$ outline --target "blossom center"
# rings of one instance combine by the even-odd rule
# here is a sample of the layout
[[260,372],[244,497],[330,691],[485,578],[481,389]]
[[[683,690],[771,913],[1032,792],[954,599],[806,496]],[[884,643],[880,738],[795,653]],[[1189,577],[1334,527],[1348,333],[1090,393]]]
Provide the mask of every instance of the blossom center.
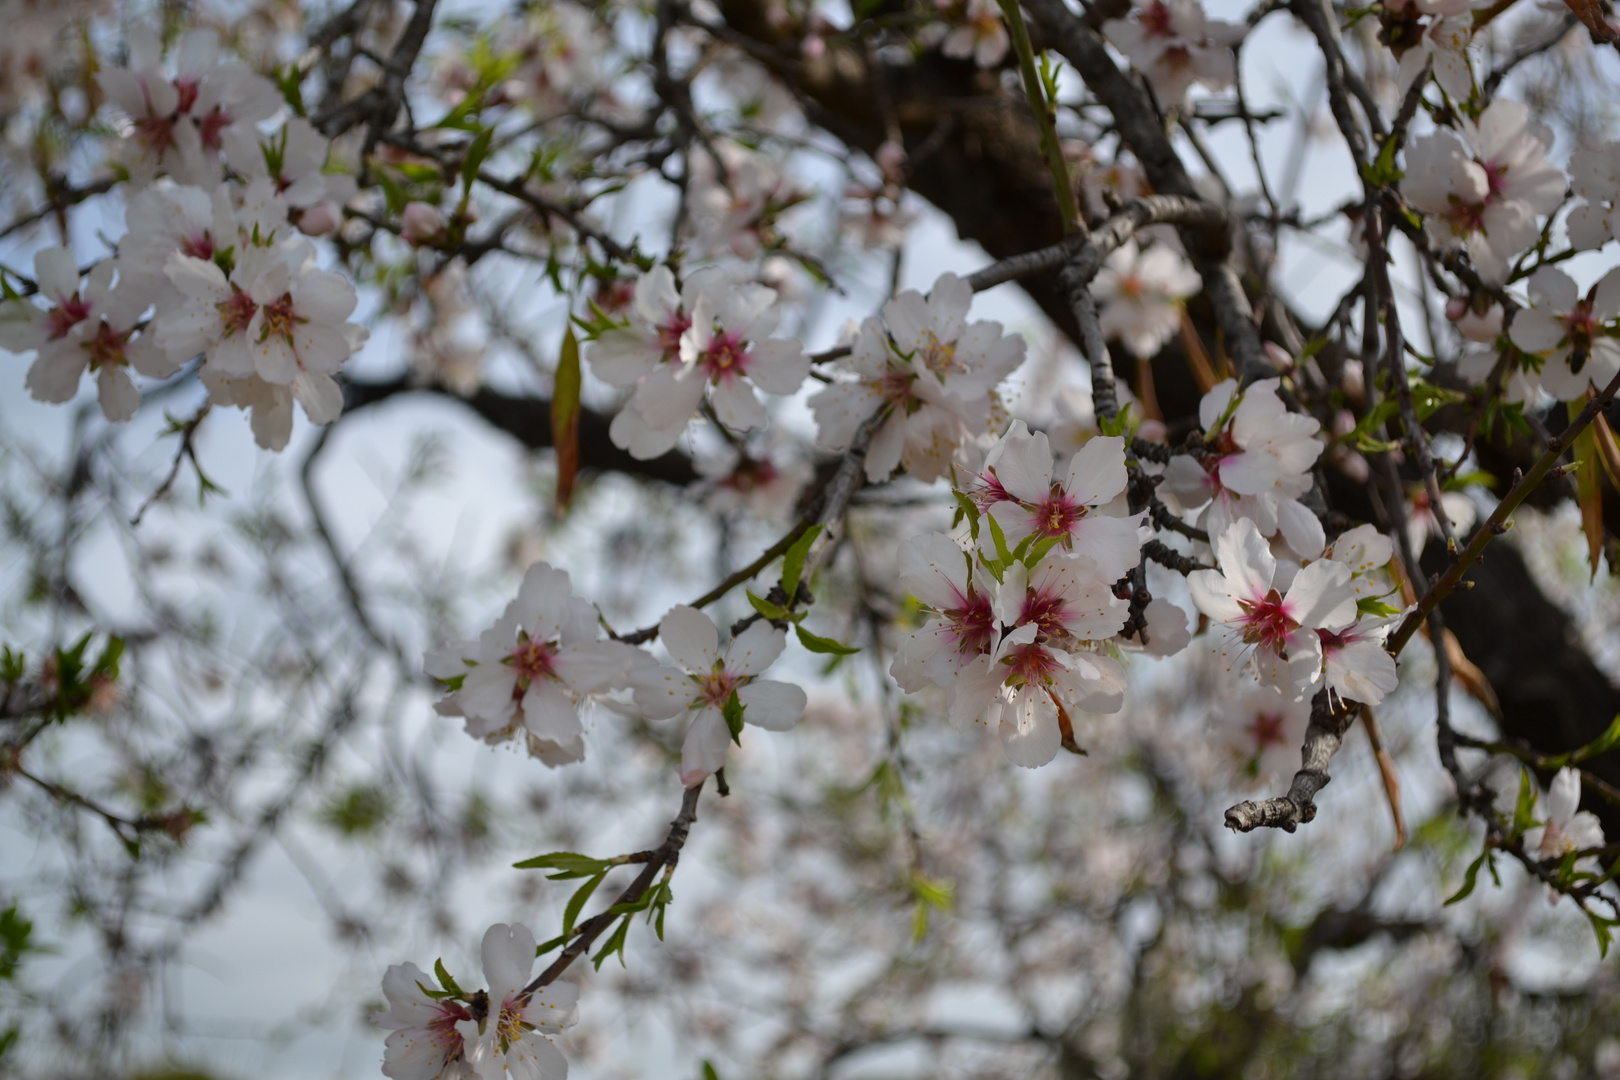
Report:
[[519,688],[527,689],[535,679],[557,679],[554,664],[557,652],[554,644],[521,635],[520,643],[511,654],[511,663],[517,675]]
[[1019,623],[1033,623],[1043,635],[1050,637],[1066,633],[1065,617],[1067,606],[1063,597],[1055,592],[1030,589],[1027,593],[1021,609]]
[[746,373],[751,357],[746,344],[737,333],[728,331],[715,336],[700,360],[711,381],[729,383],[738,376]]
[[84,346],[90,356],[90,370],[98,370],[107,366],[119,366],[127,363],[126,345],[132,331],[121,332],[113,330],[104,319],[98,331]]
[[177,93],[178,104],[176,110],[176,115],[188,113],[194,105],[199,93],[199,83],[196,79],[182,78],[175,81],[173,85]]
[[249,295],[238,289],[233,289],[231,296],[226,300],[218,302],[216,306],[227,337],[239,332],[245,332],[257,310],[257,306]]
[[1288,635],[1300,625],[1290,614],[1283,598],[1276,589],[1272,589],[1263,598],[1256,600],[1239,600],[1245,613],[1236,620],[1243,629],[1243,638],[1246,642],[1263,646],[1276,652],[1280,655],[1284,653]]
[[50,340],[56,340],[65,337],[72,327],[89,317],[91,305],[76,293],[63,300],[49,311],[48,316]]
[[746,678],[722,669],[711,674],[693,677],[698,686],[700,700],[713,707],[723,708],[733,692],[746,682]]
[[1051,674],[1061,666],[1047,649],[1035,643],[1030,643],[1013,648],[1004,660],[1011,670],[1009,680],[1024,685],[1045,686]]
[[943,611],[943,615],[949,626],[948,636],[955,642],[958,654],[965,656],[980,655],[990,651],[992,634],[995,620],[988,597],[974,595],[962,598],[961,606]]
[[263,321],[263,339],[274,336],[279,336],[291,343],[294,330],[298,323],[304,321],[298,317],[290,293],[284,293],[278,298],[262,306]]
[[677,310],[662,324],[656,327],[655,334],[664,361],[670,361],[678,356],[681,338],[691,325],[692,318]]
[[965,370],[965,365],[956,359],[956,346],[954,342],[942,342],[929,330],[926,342],[919,348],[918,357],[929,371],[942,378],[954,372]]
[[1261,750],[1274,745],[1282,745],[1287,741],[1284,732],[1284,718],[1281,714],[1261,711],[1255,715],[1248,729],[1256,747]]
[[212,260],[215,252],[214,242],[210,233],[204,231],[196,236],[183,237],[180,244],[180,251],[184,255],[205,260]]
[[234,118],[231,114],[217,106],[207,114],[194,121],[202,144],[209,149],[217,150],[222,147],[222,131],[232,123]]
[[1172,33],[1172,14],[1168,6],[1160,0],[1153,0],[1139,13],[1139,22],[1146,34],[1152,37],[1169,37]]
[[1055,538],[1068,536],[1078,521],[1086,515],[1087,508],[1060,491],[1056,491],[1039,505],[1034,516],[1035,531],[1041,538]]
[[523,1037],[524,1029],[521,1010],[509,1001],[503,1004],[497,1024],[497,1030],[503,1051]]

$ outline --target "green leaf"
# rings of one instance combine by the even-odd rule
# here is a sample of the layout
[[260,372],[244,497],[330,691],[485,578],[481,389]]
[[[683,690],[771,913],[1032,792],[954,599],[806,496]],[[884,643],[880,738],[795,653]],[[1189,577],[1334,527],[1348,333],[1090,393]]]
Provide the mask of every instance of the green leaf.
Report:
[[756,611],[767,619],[774,621],[789,621],[793,618],[788,611],[776,604],[758,596],[751,591],[745,590],[746,596],[750,604]]
[[1520,783],[1513,817],[1510,828],[1510,835],[1515,838],[1536,824],[1533,815],[1536,801],[1536,797],[1528,770],[1521,767]]
[[809,528],[785,553],[781,578],[781,586],[790,606],[794,603],[802,576],[804,565],[812,544],[825,528],[822,524],[816,524]]
[[1494,860],[1491,851],[1487,848],[1481,855],[1472,862],[1466,870],[1464,883],[1457,893],[1444,901],[1444,906],[1448,906],[1458,903],[1472,893],[1476,886],[1479,870],[1489,859],[1491,863],[1491,873],[1495,876]]
[[622,967],[626,967],[624,953],[630,920],[630,916],[626,915],[619,923],[612,934],[602,948],[593,958],[595,970],[599,971],[606,958],[614,953],[618,954]]
[[795,625],[795,631],[799,641],[805,648],[811,652],[844,656],[858,653],[861,649],[844,645],[833,639],[822,637],[811,633],[805,630],[802,625]]
[[566,906],[563,921],[563,937],[566,938],[571,935],[580,912],[605,878],[606,870],[592,877],[576,890]]
[[702,1076],[701,1080],[720,1080],[719,1074],[712,1063],[705,1059],[702,1063]]
[[1591,742],[1573,752],[1569,757],[1570,764],[1583,762],[1607,752],[1620,744],[1620,715],[1617,715],[1603,734]]
[[1014,560],[1006,542],[1004,533],[994,515],[986,515],[986,520],[990,527],[992,538],[1001,568],[1005,569]]
[[574,488],[580,463],[578,431],[582,382],[579,344],[570,324],[565,332],[553,381],[553,393],[551,407],[552,433],[557,464],[556,505],[559,512],[566,510]]
[[733,690],[727,699],[723,707],[722,713],[734,743],[740,745],[740,736],[743,728],[745,707],[740,701],[737,691]]
[[1375,186],[1383,186],[1391,184],[1403,178],[1404,172],[1395,165],[1395,154],[1399,148],[1395,139],[1386,137],[1382,142],[1378,155],[1372,163],[1363,164],[1361,168],[1362,174],[1369,184]]
[[1370,597],[1364,597],[1357,600],[1357,613],[1379,617],[1386,617],[1399,614],[1403,609],[1383,602],[1380,598]]
[[537,957],[542,956],[549,952],[562,946],[567,939],[567,935],[559,935],[559,936],[549,940],[537,946],[536,953]]
[[962,492],[956,491],[953,493],[958,504],[960,515],[966,518],[970,525],[970,535],[977,542],[979,532],[980,512],[977,506],[969,496]]
[[1600,956],[1606,958],[1608,948],[1612,940],[1611,929],[1620,924],[1620,920],[1609,919],[1583,907],[1583,911],[1587,916],[1592,926],[1600,948]]
[[914,871],[912,878],[912,889],[915,899],[912,928],[913,943],[918,942],[926,935],[931,910],[944,912],[949,911],[953,904],[953,888],[951,883],[929,878],[920,871]]
[[454,996],[463,998],[467,996],[444,966],[441,958],[435,960],[434,972],[444,990]]
[[548,875],[549,880],[562,880],[587,877],[606,872],[613,864],[607,860],[597,859],[573,852],[558,852],[538,856],[512,864],[516,869],[552,869],[559,872]]

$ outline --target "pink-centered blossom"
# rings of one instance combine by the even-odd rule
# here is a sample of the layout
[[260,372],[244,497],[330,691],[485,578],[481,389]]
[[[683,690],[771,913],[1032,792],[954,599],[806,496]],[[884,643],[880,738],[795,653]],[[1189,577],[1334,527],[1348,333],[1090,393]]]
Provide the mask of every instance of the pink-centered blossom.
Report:
[[1525,849],[1536,859],[1558,859],[1572,852],[1605,845],[1605,838],[1600,822],[1593,813],[1578,810],[1581,793],[1580,775],[1575,769],[1566,766],[1556,774],[1544,797],[1538,800],[1537,815],[1546,814],[1541,823],[1526,830],[1522,838]]
[[1150,0],[1135,9],[1130,18],[1111,20],[1103,24],[1103,34],[1149,82],[1163,107],[1184,107],[1190,87],[1196,82],[1212,92],[1228,89],[1235,83],[1235,62],[1232,48],[1244,35],[1242,26],[1208,18],[1199,0]]
[[1350,583],[1350,567],[1332,560],[1318,560],[1300,569],[1285,595],[1273,585],[1278,564],[1252,520],[1241,519],[1214,539],[1214,551],[1219,569],[1194,571],[1187,580],[1193,602],[1219,629],[1219,649],[1230,669],[1251,662],[1262,683],[1290,697],[1302,697],[1322,678],[1323,652],[1319,631],[1340,631],[1352,625],[1357,617],[1356,597]]
[[906,289],[884,305],[882,321],[871,317],[861,324],[848,358],[837,365],[841,376],[809,400],[817,422],[817,447],[834,452],[848,448],[861,424],[883,406],[891,410],[872,438],[865,461],[867,479],[879,483],[901,466],[919,480],[932,481],[945,474],[971,440],[986,433],[1002,412],[996,388],[1024,358],[1024,340],[993,321],[967,321],[973,290],[955,274],[940,275],[927,296]]
[[798,340],[769,337],[777,325],[776,290],[756,284],[735,284],[713,277],[700,288],[690,310],[691,321],[681,333],[677,343],[679,363],[663,362],[640,382],[609,428],[614,443],[641,459],[657,457],[673,448],[706,398],[719,422],[731,431],[747,431],[765,427],[770,418],[755,389],[778,395],[794,394],[809,373],[809,360]]
[[1197,293],[1202,280],[1185,258],[1161,242],[1140,250],[1132,239],[1111,253],[1096,277],[1093,290],[1099,305],[1099,321],[1104,336],[1118,340],[1138,359],[1151,359],[1179,330],[1183,300]]
[[1204,451],[1198,455],[1175,455],[1167,468],[1163,490],[1190,511],[1206,504],[1207,508],[1192,517],[1213,537],[1242,517],[1253,521],[1263,537],[1281,533],[1293,551],[1308,558],[1322,550],[1323,534],[1317,518],[1296,501],[1311,488],[1310,471],[1321,454],[1320,425],[1314,418],[1289,412],[1277,392],[1279,379],[1256,381],[1239,394],[1235,380],[1223,381],[1206,394],[1199,405],[1200,422],[1205,432]]
[[[1124,492],[1127,481],[1123,437],[1094,436],[1072,456],[1063,479],[1054,478],[1053,458],[1045,432],[1030,433],[1018,420],[987,457],[984,489],[1000,495],[987,512],[994,518],[1010,550],[1027,537],[1056,541],[1066,550],[1081,553],[1096,561],[1100,575],[1112,583],[1140,562],[1138,530],[1144,516],[1109,517],[1102,510]],[[989,528],[981,528],[980,546],[993,544]]]
[[786,633],[762,621],[752,624],[721,653],[719,630],[710,618],[695,608],[678,604],[659,623],[659,637],[679,667],[646,667],[629,676],[636,709],[653,720],[683,716],[687,724],[680,771],[682,785],[693,787],[724,766],[733,735],[725,717],[727,703],[735,693],[745,723],[776,731],[790,730],[802,716],[807,700],[801,687],[757,677],[779,657],[785,646]]
[[1513,258],[1534,244],[1538,236],[1537,216],[1554,212],[1563,199],[1566,181],[1563,171],[1545,160],[1553,140],[1551,130],[1532,118],[1525,104],[1499,97],[1474,121],[1461,117],[1456,131],[1444,127],[1413,139],[1408,148],[1402,190],[1410,204],[1426,214],[1425,225],[1432,240],[1443,249],[1466,250],[1480,276],[1491,285],[1505,282]]
[[1517,312],[1508,336],[1519,349],[1545,358],[1539,376],[1540,387],[1562,401],[1583,400],[1589,388],[1603,389],[1620,371],[1620,342],[1614,338],[1616,317],[1620,317],[1620,269],[1611,270],[1582,296],[1573,280],[1556,266],[1542,266],[1529,279],[1530,308]]
[[625,686],[633,671],[652,665],[649,655],[622,643],[603,640],[594,607],[572,594],[569,574],[542,562],[528,568],[518,594],[500,618],[474,642],[465,642],[426,654],[426,673],[453,688],[437,708],[442,715],[464,716],[468,734],[494,744],[523,733],[531,753],[549,764],[580,760],[584,754],[583,729],[578,711],[587,702]]

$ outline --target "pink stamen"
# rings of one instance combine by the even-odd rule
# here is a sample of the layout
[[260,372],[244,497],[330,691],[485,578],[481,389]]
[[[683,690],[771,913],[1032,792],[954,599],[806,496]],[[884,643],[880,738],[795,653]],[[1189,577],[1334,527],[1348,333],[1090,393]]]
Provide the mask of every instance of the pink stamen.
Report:
[[717,383],[723,382],[729,385],[738,376],[745,375],[752,358],[744,341],[735,332],[724,332],[715,336],[700,360],[710,380]]
[[89,317],[91,305],[76,293],[61,301],[47,313],[50,340],[58,340],[66,336],[72,327]]

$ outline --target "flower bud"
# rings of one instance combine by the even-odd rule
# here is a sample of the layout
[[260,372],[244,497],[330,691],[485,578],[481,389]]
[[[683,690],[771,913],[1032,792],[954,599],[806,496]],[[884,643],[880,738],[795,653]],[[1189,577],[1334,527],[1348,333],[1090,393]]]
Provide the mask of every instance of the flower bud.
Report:
[[421,202],[410,202],[405,208],[401,217],[403,237],[413,244],[429,243],[439,238],[444,233],[444,220],[437,207]]

